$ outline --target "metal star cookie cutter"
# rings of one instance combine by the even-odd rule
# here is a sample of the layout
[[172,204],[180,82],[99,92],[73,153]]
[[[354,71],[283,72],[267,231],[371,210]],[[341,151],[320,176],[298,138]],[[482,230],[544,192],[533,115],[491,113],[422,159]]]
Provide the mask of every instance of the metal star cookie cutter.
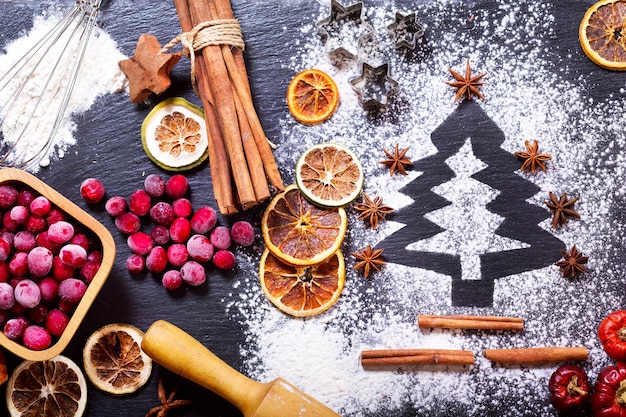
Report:
[[424,35],[423,27],[416,21],[416,13],[414,12],[404,16],[402,13],[396,12],[394,22],[386,27],[394,38],[395,46],[398,49],[414,49]]
[[360,49],[368,42],[374,39],[374,29],[370,24],[366,22],[363,16],[363,3],[359,2],[346,7],[336,0],[331,0],[330,13],[328,17],[317,22],[318,32],[325,44],[325,51],[333,64],[338,65],[346,61],[356,60]]
[[358,96],[361,104],[364,109],[377,109],[384,112],[388,104],[390,97],[398,91],[399,87],[398,82],[391,77],[390,72],[389,64],[387,63],[374,67],[364,62],[362,65],[362,70],[361,75],[350,80],[350,84]]

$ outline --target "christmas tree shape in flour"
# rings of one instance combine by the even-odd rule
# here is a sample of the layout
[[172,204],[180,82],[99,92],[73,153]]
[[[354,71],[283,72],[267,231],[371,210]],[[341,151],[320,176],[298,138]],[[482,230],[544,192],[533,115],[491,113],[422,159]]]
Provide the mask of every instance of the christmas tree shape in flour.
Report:
[[424,173],[399,191],[415,200],[412,204],[394,213],[394,220],[406,225],[379,243],[379,247],[385,248],[385,259],[389,262],[422,268],[450,276],[452,280],[451,301],[453,306],[489,306],[493,305],[494,283],[497,278],[550,266],[560,258],[559,250],[565,247],[559,239],[538,225],[550,216],[550,211],[526,201],[540,190],[537,186],[516,174],[520,164],[513,155],[502,149],[504,134],[474,101],[464,101],[430,136],[438,152],[415,163],[414,168]]

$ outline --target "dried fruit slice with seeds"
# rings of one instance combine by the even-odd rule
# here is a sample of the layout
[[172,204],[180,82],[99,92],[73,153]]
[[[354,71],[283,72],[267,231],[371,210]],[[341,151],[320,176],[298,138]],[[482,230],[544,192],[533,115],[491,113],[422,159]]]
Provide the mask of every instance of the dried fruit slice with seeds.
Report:
[[315,145],[305,151],[297,162],[295,175],[298,188],[307,198],[316,204],[331,207],[343,206],[355,200],[359,195],[363,186],[364,178],[363,170],[359,160],[355,153],[345,146],[333,143],[325,143]]
[[266,249],[261,257],[259,273],[262,289],[267,298],[278,308],[288,314],[299,317],[304,317],[316,315],[325,311],[335,304],[341,293],[345,282],[345,265],[343,256],[340,251],[336,251],[332,256],[319,264],[313,266],[299,267],[286,264]]
[[158,166],[170,171],[180,171],[192,169],[201,164],[208,156],[208,139],[203,110],[182,98],[174,97],[165,100],[156,105],[144,120],[141,129],[142,144],[147,155]]
[[87,399],[87,388],[84,376],[78,365],[65,356],[57,356],[49,360],[43,361],[23,361],[13,372],[8,382],[6,392],[6,400],[8,411],[12,417],[41,416],[51,416],[78,417],[83,415]]
[[604,68],[614,70],[626,70],[626,1],[620,0],[600,0],[587,10],[579,26],[579,38],[583,51],[595,63]]
[[83,349],[83,356],[85,372],[89,379],[95,386],[104,391],[116,395],[129,394],[134,392],[148,382],[152,369],[152,359],[141,350],[141,343],[144,332],[129,324],[116,324],[108,324],[94,332],[88,339]]
[[300,266],[308,266],[320,263],[334,254],[341,247],[347,228],[347,216],[345,211],[342,207],[332,208],[326,208],[314,205],[305,198],[296,185],[292,184],[281,193],[276,195],[268,205],[263,215],[261,225],[263,237],[267,248],[277,257],[288,264]]
[[339,95],[337,85],[331,77],[323,71],[316,69],[308,69],[299,73],[293,78],[288,87],[287,96],[287,102],[288,108],[293,117],[298,121],[305,124],[317,124],[329,118],[334,112],[339,102]]

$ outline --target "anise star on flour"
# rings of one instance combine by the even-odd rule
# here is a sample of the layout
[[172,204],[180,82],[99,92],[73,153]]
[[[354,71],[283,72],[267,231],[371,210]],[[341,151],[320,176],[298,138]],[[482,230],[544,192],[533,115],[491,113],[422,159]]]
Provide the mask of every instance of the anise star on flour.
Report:
[[573,278],[579,273],[585,273],[587,270],[585,264],[587,264],[589,258],[577,250],[576,245],[573,245],[569,252],[564,250],[560,251],[563,257],[563,260],[557,262],[555,265],[561,268],[564,277],[568,277]]
[[142,34],[138,40],[134,55],[133,57],[118,62],[120,68],[126,75],[129,81],[129,89],[130,101],[134,103],[142,103],[153,93],[158,95],[166,91],[169,87],[171,83],[170,76],[171,71],[180,58],[182,54],[178,53],[170,54],[161,52],[161,47],[156,37],[148,34]]
[[372,270],[376,271],[380,271],[381,267],[385,265],[385,261],[381,259],[381,256],[384,250],[385,249],[372,249],[370,245],[367,245],[367,247],[357,252],[351,252],[352,255],[357,261],[353,269],[359,270],[363,270],[363,275],[366,279]]
[[400,151],[399,148],[399,144],[396,143],[393,154],[385,149],[384,148],[384,152],[388,159],[382,160],[380,163],[389,167],[390,171],[390,176],[397,172],[403,175],[407,175],[406,167],[413,164],[405,155],[409,149],[408,147]]
[[552,227],[555,228],[567,224],[568,220],[568,217],[579,218],[581,217],[579,213],[572,208],[574,204],[578,199],[578,197],[574,198],[568,200],[566,193],[563,193],[559,199],[552,191],[549,194],[550,201],[546,201],[545,203],[553,212]]
[[526,151],[520,151],[513,153],[516,157],[523,161],[521,168],[522,171],[529,171],[534,174],[537,169],[546,170],[544,162],[552,159],[550,154],[542,153],[538,153],[538,141],[534,140],[532,144],[530,141],[525,141]]
[[367,219],[372,229],[376,229],[380,220],[385,220],[386,215],[393,212],[395,210],[388,206],[382,204],[383,200],[381,197],[377,196],[372,200],[366,193],[362,193],[363,203],[358,203],[353,207],[360,213],[357,217],[358,220],[363,220]]
[[159,380],[158,387],[158,395],[161,405],[153,408],[146,414],[146,417],[166,417],[169,410],[175,409],[189,404],[193,401],[189,400],[174,400],[177,390],[175,387],[167,396],[162,380]]
[[461,97],[465,97],[466,99],[471,100],[473,95],[475,95],[484,101],[484,97],[479,90],[484,83],[485,82],[479,81],[487,74],[485,73],[474,76],[471,75],[471,69],[469,60],[467,59],[466,72],[464,76],[450,68],[449,69],[450,73],[456,81],[445,83],[457,89],[454,102],[458,101]]

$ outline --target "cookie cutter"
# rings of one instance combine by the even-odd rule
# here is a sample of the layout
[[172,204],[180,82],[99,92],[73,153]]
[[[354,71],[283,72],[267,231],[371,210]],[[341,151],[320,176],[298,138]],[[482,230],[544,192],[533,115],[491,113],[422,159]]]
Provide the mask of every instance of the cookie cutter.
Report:
[[402,13],[396,12],[394,22],[386,27],[394,39],[396,49],[409,49],[413,50],[424,35],[424,29],[416,20],[416,13],[414,12],[404,16]]
[[329,16],[317,22],[318,32],[324,42],[325,51],[331,61],[334,65],[338,65],[346,61],[351,61],[356,60],[360,49],[367,43],[374,39],[374,28],[363,18],[363,3],[359,2],[348,6],[344,6],[336,0],[331,0],[330,11]]
[[375,67],[365,62],[362,65],[361,75],[349,81],[353,89],[357,95],[362,106],[365,110],[374,109],[381,111],[385,110],[392,95],[398,91],[399,85],[397,81],[391,77],[390,72],[389,64],[385,63]]

